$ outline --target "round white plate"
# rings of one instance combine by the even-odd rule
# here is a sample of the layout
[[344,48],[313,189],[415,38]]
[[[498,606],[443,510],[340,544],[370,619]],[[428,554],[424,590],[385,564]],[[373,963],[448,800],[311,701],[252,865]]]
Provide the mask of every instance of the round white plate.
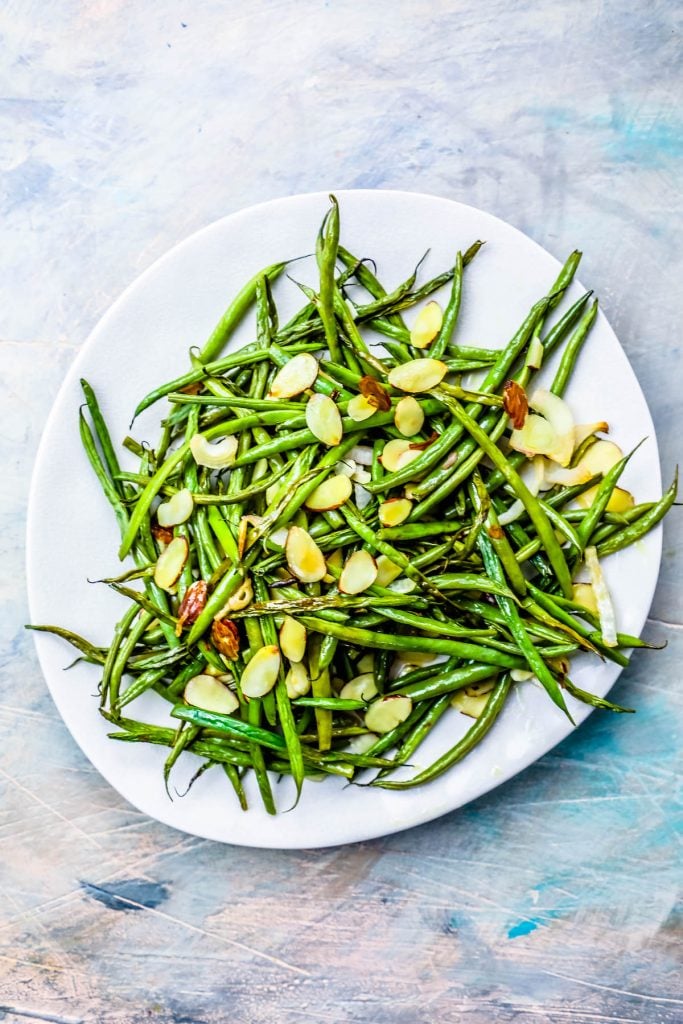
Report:
[[[124,605],[106,586],[91,585],[86,580],[117,574],[118,528],[81,449],[78,433],[79,378],[86,377],[96,390],[115,441],[124,439],[135,402],[154,386],[188,368],[187,348],[205,341],[232,296],[245,280],[266,264],[312,252],[317,229],[329,205],[326,193],[285,198],[254,207],[218,221],[175,247],[132,284],[99,323],[71,368],[49,418],[40,447],[32,483],[28,524],[28,585],[32,623],[59,623],[106,645]],[[111,727],[98,715],[97,668],[81,664],[64,673],[74,654],[61,640],[35,633],[39,658],[54,701],[72,734],[88,758],[120,794],[142,811],[182,831],[230,843],[273,848],[319,847],[369,839],[420,824],[456,808],[504,782],[548,751],[571,731],[570,723],[535,685],[518,685],[499,722],[479,747],[453,770],[429,786],[399,793],[350,786],[334,779],[307,784],[297,809],[271,818],[262,810],[255,787],[249,784],[250,811],[241,812],[225,777],[217,768],[204,775],[185,798],[168,799],[162,781],[163,748],[115,742],[105,736]],[[389,288],[405,278],[427,248],[431,252],[421,271],[422,281],[452,264],[455,253],[480,237],[487,244],[465,273],[464,300],[456,339],[463,344],[500,346],[508,340],[532,304],[550,287],[561,265],[533,241],[497,218],[465,205],[437,197],[400,192],[363,190],[340,192],[343,243],[357,255],[374,257],[381,278]],[[647,437],[623,478],[638,500],[656,499],[661,492],[657,444],[646,402],[622,348],[604,316],[600,315],[579,361],[567,395],[578,422],[607,419],[613,437],[626,451]],[[659,567],[661,539],[657,530],[642,542],[605,562],[622,631],[639,635],[650,605]],[[453,710],[415,756],[415,769],[428,764],[463,733],[471,721]],[[617,666],[582,656],[576,660],[572,676],[578,685],[604,696],[620,672]],[[130,705],[126,714],[146,721],[168,722],[168,704],[152,692]],[[134,426],[135,437],[155,442],[163,403],[148,411]],[[285,279],[275,289],[284,317],[302,304],[299,290]],[[199,761],[184,754],[171,781],[181,790]],[[291,268],[295,278],[315,284],[315,260],[307,259]],[[294,801],[290,779],[274,785],[278,804],[284,812]],[[253,339],[253,321],[248,317],[232,341],[233,348]],[[589,710],[571,701],[577,724]],[[562,308],[584,291],[574,283]]]

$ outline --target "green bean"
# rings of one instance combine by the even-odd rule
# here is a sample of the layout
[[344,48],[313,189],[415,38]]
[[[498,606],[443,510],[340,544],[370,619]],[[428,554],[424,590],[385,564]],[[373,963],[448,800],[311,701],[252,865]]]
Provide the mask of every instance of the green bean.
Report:
[[259,283],[265,278],[272,280],[281,274],[287,262],[280,262],[272,265],[260,271],[246,283],[229,306],[214,329],[201,351],[200,358],[203,363],[211,363],[219,354],[225,346],[228,339],[234,331],[254,301]]
[[340,353],[334,308],[335,276],[335,265],[339,241],[339,208],[335,196],[330,196],[331,208],[326,215],[320,230],[316,247],[316,255],[320,276],[319,305],[318,309],[323,325],[326,343],[333,361],[339,361]]
[[429,357],[437,359],[442,358],[446,350],[450,346],[457,322],[461,303],[462,293],[463,260],[462,253],[458,251],[455,261],[452,278],[451,292],[444,312],[442,325],[438,334],[429,347]]

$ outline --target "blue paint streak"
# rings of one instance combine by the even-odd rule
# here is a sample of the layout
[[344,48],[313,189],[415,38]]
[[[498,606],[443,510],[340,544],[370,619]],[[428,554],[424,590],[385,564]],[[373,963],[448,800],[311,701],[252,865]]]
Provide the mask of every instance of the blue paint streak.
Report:
[[532,920],[523,920],[508,930],[508,939],[513,939],[519,937],[525,936],[536,930],[539,926],[539,922]]
[[138,911],[144,908],[153,909],[157,907],[168,899],[170,893],[168,885],[141,879],[128,879],[100,885],[85,881],[80,882],[81,887],[87,895],[99,902],[109,909],[120,911]]

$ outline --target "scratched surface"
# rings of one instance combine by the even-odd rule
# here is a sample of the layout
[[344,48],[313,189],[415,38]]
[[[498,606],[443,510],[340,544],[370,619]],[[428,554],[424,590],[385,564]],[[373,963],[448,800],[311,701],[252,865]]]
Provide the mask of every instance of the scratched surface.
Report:
[[406,2],[170,2],[8,2],[1,10],[0,452],[2,460],[0,774],[0,1019],[10,1021],[291,1024],[308,1021],[380,1024],[683,1022],[680,879],[680,667],[683,654],[680,516],[666,530],[663,570],[646,636],[669,644],[664,653],[637,655],[617,686],[616,699],[638,708],[637,716],[594,717],[550,755],[489,796],[434,823],[384,840],[323,852],[265,852],[220,846],[173,832],[130,809],[90,767],[58,719],[24,631],[23,522],[33,454],[49,407],[75,352],[120,289],[176,241],[223,214],[274,196],[333,187],[390,187],[436,192],[488,209],[520,227],[559,257],[578,244],[586,251],[581,276],[597,290],[642,382],[658,431],[665,478],[680,455],[681,206],[680,7],[672,2]]

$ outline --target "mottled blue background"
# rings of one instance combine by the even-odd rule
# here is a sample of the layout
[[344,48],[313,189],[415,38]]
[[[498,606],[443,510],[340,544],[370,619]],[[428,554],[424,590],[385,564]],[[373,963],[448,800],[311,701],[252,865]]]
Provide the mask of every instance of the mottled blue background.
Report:
[[514,223],[559,257],[578,244],[586,252],[580,276],[595,289],[641,380],[655,419],[667,479],[681,451],[681,6],[671,2],[377,0],[226,2],[23,0],[0,9],[0,196],[3,238],[0,248],[1,666],[0,1019],[97,1022],[454,1024],[639,1022],[673,1024],[683,1020],[681,971],[680,740],[682,626],[680,516],[673,515],[666,533],[662,575],[646,635],[669,643],[665,653],[636,655],[614,693],[639,713],[614,719],[599,715],[521,776],[476,803],[433,824],[383,840],[326,852],[278,853],[223,847],[172,832],[130,809],[90,767],[62,726],[43,683],[24,623],[23,521],[32,459],[51,402],[78,347],[116,295],[163,251],[209,221],[255,202],[299,191],[358,186],[430,191],[480,206]]

